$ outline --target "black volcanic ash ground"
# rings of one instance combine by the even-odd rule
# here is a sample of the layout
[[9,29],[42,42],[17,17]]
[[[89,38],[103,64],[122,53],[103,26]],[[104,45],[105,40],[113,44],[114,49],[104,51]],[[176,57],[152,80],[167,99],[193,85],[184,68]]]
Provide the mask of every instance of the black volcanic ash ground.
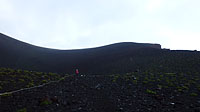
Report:
[[[196,79],[189,81],[191,86],[186,86],[189,88],[181,88],[181,85],[186,82],[183,82],[185,77],[180,74],[167,73],[164,77],[169,77],[161,79],[157,76],[140,74],[141,73],[129,73],[131,74],[119,75],[109,75],[78,76],[71,76],[67,77],[59,82],[46,85],[42,87],[22,91],[7,95],[1,96],[0,99],[1,106],[0,111],[3,112],[14,112],[18,111],[37,112],[174,112],[196,112],[200,111],[200,104],[199,91],[195,84],[200,81]],[[174,79],[183,77],[183,81],[181,78],[178,83],[172,82]],[[166,80],[170,81],[173,85],[162,83]],[[151,80],[145,80],[145,77],[151,77]],[[152,80],[159,79],[160,82]]]

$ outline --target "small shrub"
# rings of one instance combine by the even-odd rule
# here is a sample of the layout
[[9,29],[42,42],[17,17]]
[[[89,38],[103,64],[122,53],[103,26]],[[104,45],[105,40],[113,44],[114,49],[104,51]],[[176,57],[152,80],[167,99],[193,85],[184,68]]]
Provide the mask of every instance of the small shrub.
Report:
[[35,75],[40,76],[42,76],[43,73],[41,72],[36,72]]
[[17,112],[27,112],[27,109],[26,108],[22,108],[24,109],[17,110]]
[[186,83],[183,85],[187,86],[190,86],[190,83]]
[[196,84],[196,82],[192,80],[189,80],[189,83],[192,84]]
[[60,80],[64,80],[65,78],[66,77],[62,77],[61,79],[60,77]]
[[200,85],[197,86],[198,91],[200,91]]
[[19,69],[15,72],[21,73],[23,71]]
[[45,80],[42,80],[42,83],[47,83],[49,81]]
[[17,75],[11,75],[12,79],[13,78],[17,77]]
[[170,76],[176,76],[176,74],[174,73],[165,73],[165,75]]
[[175,86],[174,85],[172,82],[170,82],[167,84],[171,87]]
[[46,79],[50,78],[49,77],[48,75],[43,75],[42,77]]
[[47,99],[43,101],[39,104],[42,106],[50,105],[52,102],[49,100]]
[[156,92],[148,89],[145,91],[149,94],[156,94]]
[[133,83],[136,84],[137,84],[137,80],[133,80]]
[[35,85],[33,84],[35,83],[31,82],[25,87],[29,87],[27,88],[32,87]]
[[178,88],[178,92],[183,92],[183,89],[182,88]]
[[28,70],[24,70],[24,73],[27,74],[30,72]]
[[51,73],[51,71],[48,75],[52,76],[56,76],[58,74],[54,73]]
[[160,80],[162,79],[157,79],[158,82],[162,81]]
[[144,84],[147,84],[149,82],[147,81],[143,81]]
[[119,77],[119,75],[115,75],[112,81],[112,82],[116,82]]
[[191,93],[190,96],[198,96],[198,94],[196,93]]
[[157,84],[158,88],[162,89],[162,85],[158,85]]
[[183,86],[183,89],[188,90],[189,88],[187,86]]
[[20,82],[25,82],[25,80],[23,79],[19,79]]
[[177,88],[179,92],[183,92],[184,90],[188,90],[190,89],[186,86],[181,86],[183,87],[177,86],[179,87],[175,87]]

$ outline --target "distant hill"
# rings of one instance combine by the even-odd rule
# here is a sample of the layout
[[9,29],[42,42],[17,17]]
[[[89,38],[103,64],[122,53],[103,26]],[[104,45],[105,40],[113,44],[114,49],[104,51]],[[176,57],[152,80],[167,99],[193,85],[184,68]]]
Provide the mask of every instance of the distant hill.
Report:
[[[69,50],[60,50],[44,48],[25,43],[7,36],[3,34],[0,34],[0,67],[7,67],[17,69],[21,69],[39,71],[46,72],[69,73],[73,73],[75,68],[79,69],[81,73],[93,74],[112,73],[118,73],[131,72],[142,69],[148,70],[151,66],[158,70],[162,69],[165,70],[171,69],[170,64],[175,62],[180,61],[180,63],[184,63],[189,59],[193,60],[195,65],[194,69],[196,70],[198,63],[199,52],[183,51],[173,51],[161,49],[161,45],[157,44],[137,43],[128,42],[118,43],[100,47],[87,49]],[[184,67],[186,65],[180,65]]]

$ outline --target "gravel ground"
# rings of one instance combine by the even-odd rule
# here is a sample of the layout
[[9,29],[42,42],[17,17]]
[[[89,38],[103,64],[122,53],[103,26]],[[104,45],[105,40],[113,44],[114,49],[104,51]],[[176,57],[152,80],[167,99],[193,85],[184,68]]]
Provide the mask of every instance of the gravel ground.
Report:
[[0,112],[62,112],[200,112],[200,97],[187,97],[171,93],[156,92],[158,94],[150,94],[146,92],[146,87],[141,83],[134,84],[133,82],[129,81],[119,78],[115,81],[113,81],[113,76],[101,76],[96,75],[92,76],[71,76],[64,79],[59,82],[55,82],[41,87],[30,89],[0,96]]

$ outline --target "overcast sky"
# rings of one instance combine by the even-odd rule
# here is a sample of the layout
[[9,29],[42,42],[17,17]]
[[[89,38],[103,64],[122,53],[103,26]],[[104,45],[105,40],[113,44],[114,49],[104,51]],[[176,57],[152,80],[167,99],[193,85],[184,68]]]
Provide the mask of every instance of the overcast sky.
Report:
[[200,50],[200,0],[0,0],[0,32],[25,42],[44,47],[60,49],[75,49],[95,47],[118,42],[128,42],[151,43],[157,43],[161,44],[163,48],[193,50]]

